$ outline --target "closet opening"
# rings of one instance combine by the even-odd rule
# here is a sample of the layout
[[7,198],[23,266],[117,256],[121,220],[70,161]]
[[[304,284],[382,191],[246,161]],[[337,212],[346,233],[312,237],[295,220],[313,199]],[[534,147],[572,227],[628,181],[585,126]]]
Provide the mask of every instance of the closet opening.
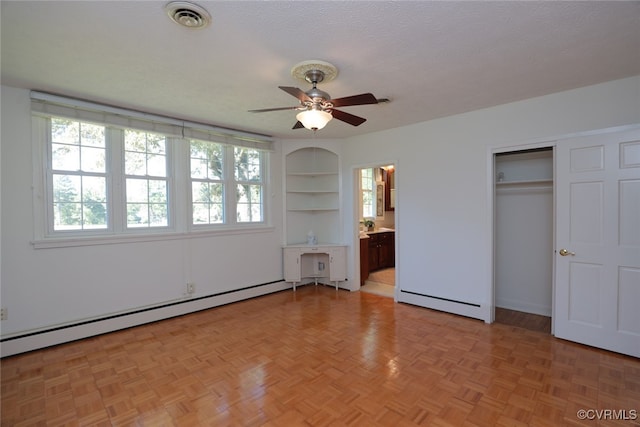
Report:
[[553,280],[554,196],[553,175],[554,167],[553,146],[533,149],[507,152],[494,154],[494,285],[495,321],[524,328],[548,333],[552,332]]

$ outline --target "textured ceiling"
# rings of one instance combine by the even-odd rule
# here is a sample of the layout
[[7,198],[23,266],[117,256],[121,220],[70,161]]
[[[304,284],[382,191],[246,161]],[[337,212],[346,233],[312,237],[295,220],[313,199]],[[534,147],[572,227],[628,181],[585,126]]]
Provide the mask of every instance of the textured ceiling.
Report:
[[291,78],[290,68],[300,61],[318,59],[334,64],[340,72],[335,80],[318,86],[336,98],[371,91],[377,98],[390,98],[392,103],[342,108],[369,120],[357,128],[334,119],[316,137],[339,138],[392,128],[513,101],[640,74],[640,2],[499,2],[359,1],[194,1],[212,15],[212,24],[201,30],[188,30],[170,21],[163,8],[167,2],[147,1],[1,1],[1,84],[50,92],[180,118],[286,138],[309,138],[312,132],[304,129],[290,130],[295,121],[295,110],[253,114],[246,110],[297,105],[297,100],[276,87],[280,85],[309,89],[310,85]]

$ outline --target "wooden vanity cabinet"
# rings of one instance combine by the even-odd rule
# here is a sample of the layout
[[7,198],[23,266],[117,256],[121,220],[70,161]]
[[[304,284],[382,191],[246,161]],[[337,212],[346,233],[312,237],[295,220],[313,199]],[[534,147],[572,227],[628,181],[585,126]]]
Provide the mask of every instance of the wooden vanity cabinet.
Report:
[[395,232],[380,232],[369,234],[368,245],[368,272],[375,271],[381,269],[395,267]]

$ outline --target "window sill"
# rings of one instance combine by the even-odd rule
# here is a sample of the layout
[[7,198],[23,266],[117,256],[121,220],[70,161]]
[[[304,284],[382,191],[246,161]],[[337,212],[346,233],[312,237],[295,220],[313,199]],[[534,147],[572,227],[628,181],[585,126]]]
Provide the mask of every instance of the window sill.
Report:
[[204,238],[216,236],[251,234],[272,232],[276,227],[265,225],[259,225],[257,226],[242,226],[213,229],[200,230],[196,229],[188,232],[160,232],[145,234],[121,234],[117,235],[60,237],[46,238],[32,241],[31,243],[34,249],[46,249],[100,245],[127,244],[145,242],[163,241],[187,239]]

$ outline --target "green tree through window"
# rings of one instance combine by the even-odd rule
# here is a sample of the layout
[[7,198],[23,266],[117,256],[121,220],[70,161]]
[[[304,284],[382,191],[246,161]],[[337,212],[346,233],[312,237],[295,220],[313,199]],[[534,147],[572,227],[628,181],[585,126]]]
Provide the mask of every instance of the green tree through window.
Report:
[[203,224],[223,224],[225,219],[224,212],[224,146],[220,144],[202,141],[192,140],[190,144],[190,156],[192,203],[192,224],[196,225]]
[[169,222],[168,209],[167,163],[166,146],[166,136],[126,129],[124,135],[126,187],[127,226],[131,228],[142,227],[167,227]]
[[51,118],[51,147],[50,156],[52,188],[53,228],[57,231],[107,228],[107,183],[105,126],[58,118]]
[[261,168],[261,156],[258,150],[241,147],[234,147],[234,153],[235,179],[237,183],[236,192],[237,222],[261,222],[263,217],[263,190]]
[[[65,236],[113,236],[121,233],[133,236],[162,229],[183,232],[195,230],[212,230],[231,229],[240,224],[244,227],[265,224],[265,166],[268,159],[267,153],[260,149],[202,140],[190,140],[144,130],[91,123],[80,120],[34,114],[34,123],[45,132],[41,147],[47,147],[47,166],[44,174],[47,187],[45,207],[42,211],[46,218],[45,237]],[[176,201],[188,201],[188,206],[175,206]]]

